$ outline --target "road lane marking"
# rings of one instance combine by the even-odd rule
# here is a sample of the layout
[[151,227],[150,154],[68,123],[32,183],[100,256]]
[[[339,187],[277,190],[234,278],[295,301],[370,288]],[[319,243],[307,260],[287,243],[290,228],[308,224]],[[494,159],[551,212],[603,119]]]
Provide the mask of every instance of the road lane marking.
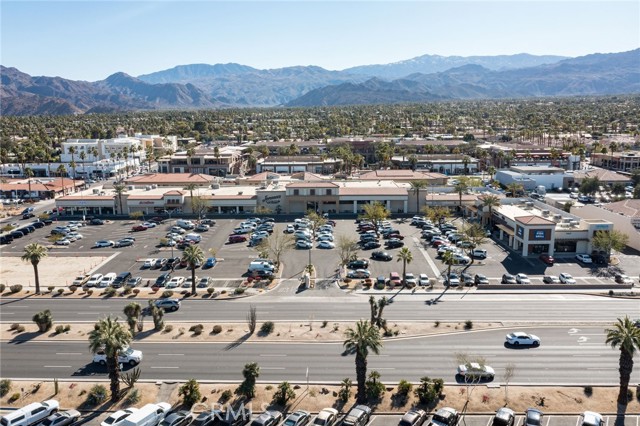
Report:
[[379,367],[374,370],[394,370],[397,368],[391,367]]
[[54,365],[44,365],[44,368],[71,368],[71,366]]
[[10,312],[0,312],[0,315],[13,315],[16,313]]
[[258,356],[265,357],[285,357],[288,355],[284,354],[261,354]]
[[82,353],[56,353],[56,355],[82,355]]
[[178,369],[181,367],[175,366],[152,366],[149,368],[154,369]]
[[261,366],[260,369],[263,370],[285,370],[285,367],[265,367]]
[[160,356],[183,356],[186,354],[177,354],[165,353],[161,353],[157,355]]

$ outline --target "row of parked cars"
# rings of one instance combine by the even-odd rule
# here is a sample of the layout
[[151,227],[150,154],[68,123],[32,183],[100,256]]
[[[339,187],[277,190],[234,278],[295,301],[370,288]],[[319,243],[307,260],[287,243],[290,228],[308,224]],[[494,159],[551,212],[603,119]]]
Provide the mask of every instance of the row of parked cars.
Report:
[[249,246],[256,246],[266,239],[269,235],[273,233],[273,228],[275,224],[275,219],[268,217],[264,218],[252,217],[241,222],[234,230],[232,234],[228,236],[228,243],[230,244],[250,241],[249,242]]
[[324,249],[331,249],[335,248],[334,237],[333,233],[336,222],[332,220],[329,220],[320,226],[314,231],[314,225],[312,221],[306,217],[304,218],[295,219],[294,223],[287,225],[283,232],[288,234],[292,234],[295,239],[295,247],[298,249],[312,249],[314,239],[317,243],[317,248]]

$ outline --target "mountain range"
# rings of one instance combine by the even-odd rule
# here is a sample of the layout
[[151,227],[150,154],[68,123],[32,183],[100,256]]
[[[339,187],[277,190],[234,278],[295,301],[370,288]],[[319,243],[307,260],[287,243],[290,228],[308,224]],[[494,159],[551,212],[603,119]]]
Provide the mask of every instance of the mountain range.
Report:
[[136,77],[119,72],[97,82],[75,81],[59,77],[31,76],[16,69],[0,66],[0,113],[4,115],[19,115],[101,113],[136,110],[197,109],[240,107],[303,106],[418,102],[461,99],[587,95],[640,93],[640,48],[629,52],[590,55],[574,58],[522,54],[505,56],[448,57],[428,55],[390,64],[361,66],[338,71],[331,71],[315,66],[299,66],[262,70],[234,63],[213,65],[201,64],[184,65]]

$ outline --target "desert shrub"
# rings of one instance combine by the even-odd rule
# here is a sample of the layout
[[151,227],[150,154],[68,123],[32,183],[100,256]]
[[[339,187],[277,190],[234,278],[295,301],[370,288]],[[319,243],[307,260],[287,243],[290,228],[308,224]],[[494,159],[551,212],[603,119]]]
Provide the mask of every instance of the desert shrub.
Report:
[[9,289],[11,293],[16,293],[21,291],[23,287],[23,286],[19,284],[15,284],[10,286]]
[[172,326],[174,325],[168,324],[164,326],[164,332],[168,333],[172,331],[174,327]]
[[132,293],[132,287],[127,285],[128,286],[124,286],[123,290],[123,294],[126,295],[128,295]]
[[62,331],[66,332],[70,331],[71,327],[68,323],[67,325],[64,326],[64,330]]
[[403,379],[398,383],[397,390],[397,394],[402,397],[407,397],[411,391],[413,387],[411,383]]
[[92,386],[87,396],[87,403],[90,405],[95,406],[99,405],[105,401],[106,401],[108,393],[106,387],[102,385],[97,384]]
[[201,324],[196,324],[198,325],[192,325],[189,329],[189,331],[193,333],[195,336],[199,335],[203,332],[204,328],[205,327]]
[[53,292],[55,288],[54,286],[48,286],[47,288],[49,292]]
[[216,335],[222,332],[222,327],[219,325],[214,325],[212,330],[212,334]]
[[467,330],[471,330],[473,327],[473,322],[470,320],[466,320],[464,325],[464,329]]
[[444,390],[444,383],[443,379],[433,379],[433,388],[435,391],[437,396],[439,396],[441,395],[443,390]]
[[343,379],[343,380],[340,385],[340,389],[338,392],[338,398],[343,402],[347,402],[349,399],[351,395],[352,381],[348,378]]
[[44,332],[48,331],[52,328],[53,324],[53,320],[51,312],[49,309],[37,313],[32,317],[32,321],[36,323],[40,332]]
[[0,284],[0,293],[3,293],[5,290],[6,289],[6,285],[4,284]]
[[107,287],[104,291],[104,295],[107,297],[111,297],[115,295],[116,294],[116,290],[115,288],[110,286],[111,287]]
[[16,401],[21,397],[21,393],[20,392],[16,392],[12,394],[8,401],[10,403],[12,403]]
[[208,287],[207,290],[206,290],[209,295],[211,295],[215,292],[215,288],[211,287]]
[[631,389],[627,389],[627,401],[630,402],[633,400],[634,394],[633,390]]
[[13,323],[9,328],[10,332],[11,331],[17,330],[20,326],[20,324],[18,323]]
[[219,399],[219,402],[224,404],[225,403],[231,399],[233,395],[233,392],[230,390],[228,389],[223,392],[222,393]]
[[25,326],[21,325],[20,324],[16,330],[16,332],[21,333],[25,331],[26,330]]
[[236,289],[235,287],[234,294],[239,295],[243,294],[245,292],[245,288],[243,288],[237,287]]
[[64,289],[63,288],[59,288],[57,291],[58,295],[62,295],[64,293]]
[[92,289],[88,289],[86,292],[87,295],[90,296],[93,294],[93,290]]
[[343,280],[345,284],[346,282],[347,284],[351,282],[353,280],[350,278],[346,278]]
[[135,288],[133,289],[132,290],[133,294],[137,296],[140,292],[140,289]]
[[141,398],[139,390],[135,388],[132,388],[127,395],[126,400],[127,405],[132,405],[137,404],[140,400]]
[[75,293],[77,291],[78,287],[73,285],[69,287],[69,289],[71,293]]
[[368,378],[365,383],[365,388],[366,394],[368,399],[373,400],[379,400],[385,391],[385,386],[380,380],[380,374],[375,370],[370,372]]
[[173,296],[174,292],[171,290],[164,290],[161,296],[163,298],[169,298]]
[[273,387],[272,385],[266,385],[265,388],[265,390],[270,391],[274,388]]
[[322,323],[321,328],[326,328],[326,327],[328,323],[328,321],[324,320]]
[[272,333],[274,329],[274,323],[271,321],[267,321],[263,323],[260,329],[260,332],[265,335],[268,335]]
[[64,326],[62,325],[57,325],[55,328],[55,334],[62,334],[64,331]]
[[440,379],[432,380],[426,376],[425,376],[420,379],[420,383],[415,390],[414,393],[421,403],[426,405],[430,404],[436,400],[440,394],[438,390],[439,384],[435,383]]
[[584,394],[588,397],[591,397],[593,394],[593,387],[591,386],[585,386],[583,389]]
[[10,391],[12,384],[11,380],[7,379],[4,379],[0,380],[0,397],[3,397]]

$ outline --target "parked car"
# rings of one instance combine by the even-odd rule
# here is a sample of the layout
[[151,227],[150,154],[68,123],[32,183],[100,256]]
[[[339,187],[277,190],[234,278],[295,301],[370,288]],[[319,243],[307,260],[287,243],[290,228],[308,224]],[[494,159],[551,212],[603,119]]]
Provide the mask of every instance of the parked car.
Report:
[[313,426],[333,426],[337,423],[338,417],[338,411],[333,408],[323,408],[314,419],[312,423]]
[[417,280],[414,274],[412,273],[406,273],[404,279],[404,283],[407,288],[412,288],[417,286]]
[[605,424],[602,415],[596,412],[586,411],[580,415],[579,426],[604,426]]
[[166,258],[157,258],[153,266],[153,268],[157,269],[161,269],[165,267],[168,262],[168,259]]
[[59,402],[54,399],[50,399],[43,402],[35,402],[27,405],[14,411],[12,411],[0,417],[0,424],[3,426],[25,426],[37,424],[52,414],[58,411],[59,407]]
[[217,259],[214,257],[211,257],[207,258],[203,266],[203,269],[207,268],[211,268],[215,266],[217,262]]
[[297,239],[295,246],[299,249],[310,249],[314,246],[313,245],[310,241],[302,239],[298,240]]
[[554,257],[547,254],[541,254],[539,257],[540,260],[544,263],[550,266],[553,266],[555,262],[555,261]]
[[181,410],[172,413],[165,417],[160,424],[160,426],[185,426],[190,423],[192,419],[191,412],[186,410]]
[[460,285],[460,279],[458,275],[454,273],[451,273],[447,276],[445,276],[444,281],[444,285],[450,287],[456,287]]
[[457,369],[457,374],[465,380],[465,381],[483,379],[487,379],[492,380],[495,376],[495,372],[493,368],[487,365],[483,365],[475,362],[464,364],[459,365]]
[[205,288],[209,287],[210,281],[211,281],[210,277],[204,277],[200,278],[197,284],[197,287],[200,288]]
[[427,286],[430,284],[429,279],[427,274],[419,274],[418,281],[418,285],[421,286]]
[[277,426],[282,420],[283,416],[281,412],[274,410],[267,410],[258,416],[251,422],[251,426]]
[[522,345],[523,346],[532,346],[536,347],[540,345],[541,341],[539,337],[535,335],[530,334],[523,332],[513,332],[506,335],[506,343],[509,345],[518,346]]
[[633,280],[628,276],[623,274],[618,274],[620,273],[616,274],[615,275],[614,279],[616,283],[621,284],[633,284]]
[[132,277],[127,280],[126,285],[130,287],[136,287],[141,284],[142,278],[140,277]]
[[567,273],[562,273],[559,275],[559,279],[561,283],[566,284],[576,284],[576,280],[573,278],[571,274]]
[[515,277],[518,284],[530,284],[531,282],[529,278],[526,274],[522,273],[518,273]]
[[584,254],[577,254],[575,257],[575,259],[582,263],[587,264],[592,264],[593,262],[593,261],[590,255]]
[[126,409],[117,411],[110,415],[102,422],[101,422],[100,426],[120,426],[121,422],[131,415],[131,414],[139,410],[135,407],[131,407]]
[[288,415],[283,424],[283,426],[304,426],[308,424],[310,420],[310,413],[306,411],[302,410],[298,410]]
[[477,285],[482,285],[489,284],[488,278],[485,275],[481,274],[476,274],[474,277],[474,283]]
[[134,244],[134,240],[130,239],[121,239],[115,243],[114,247],[118,248],[122,248],[135,245]]
[[221,410],[211,410],[209,411],[205,411],[198,414],[191,424],[191,426],[215,426],[222,414]]
[[347,266],[350,269],[365,269],[369,267],[369,261],[365,259],[356,259],[358,260],[353,260],[348,263]]
[[531,408],[528,408],[525,413],[525,418],[523,422],[523,426],[542,426],[543,423],[544,413],[539,410]]
[[247,237],[243,235],[235,234],[234,235],[230,235],[228,238],[228,243],[234,243],[245,242],[247,241]]
[[330,241],[320,241],[317,246],[317,248],[322,249],[331,249],[335,248],[335,243],[334,243]]
[[282,231],[285,233],[286,233],[290,234],[295,232],[295,229],[293,225],[291,224],[290,224],[286,226],[286,228]]
[[449,407],[445,407],[438,409],[431,419],[430,426],[455,426],[458,424],[460,417],[458,411],[453,408]]
[[200,223],[202,224],[198,224],[195,228],[195,231],[200,232],[205,232],[209,230],[209,225],[204,224]]
[[342,421],[343,426],[365,426],[369,421],[371,414],[371,408],[365,405],[355,405],[347,414]]
[[405,413],[402,417],[399,422],[398,426],[420,426],[426,421],[427,415],[425,411],[420,409],[412,409]]
[[347,277],[350,278],[355,278],[359,279],[370,278],[371,274],[369,270],[363,269],[358,269],[356,270],[352,270],[347,273]]
[[165,285],[167,289],[176,288],[180,287],[185,281],[185,277],[172,277]]
[[98,240],[94,245],[95,248],[110,247],[114,246],[115,245],[114,241],[108,240]]
[[377,240],[369,240],[371,241],[367,241],[361,244],[361,248],[364,250],[366,250],[380,248],[381,246],[380,242]]
[[52,414],[39,424],[45,426],[67,426],[71,425],[77,421],[80,417],[81,413],[76,410],[73,409],[69,410],[56,412]]
[[502,407],[497,410],[492,422],[492,426],[514,426],[515,420],[515,415],[514,411],[506,407]]
[[397,272],[391,272],[389,275],[388,284],[393,287],[402,285],[402,280],[399,273]]
[[543,278],[543,283],[550,284],[559,284],[561,283],[560,279],[556,276],[552,275],[545,275]]
[[375,251],[371,253],[371,259],[377,260],[388,261],[392,260],[393,256],[386,252],[379,251]]
[[503,284],[517,284],[515,276],[512,275],[507,273],[508,274],[503,274],[501,282]]
[[460,273],[460,280],[463,285],[468,286],[472,286],[475,284],[474,277],[470,274],[465,272],[461,272],[463,273]]
[[92,275],[85,285],[88,287],[97,287],[100,283],[103,277],[103,275],[98,273],[93,275]]
[[402,247],[404,246],[404,242],[396,238],[393,238],[386,241],[385,246],[388,248],[395,248]]
[[171,298],[167,298],[163,299],[159,299],[155,301],[154,302],[155,306],[159,308],[163,309],[166,311],[172,312],[177,311],[180,307],[181,304],[179,299]]
[[63,238],[56,241],[55,240],[55,245],[65,246],[69,246],[71,243],[71,241],[70,240],[66,238]]
[[133,232],[137,232],[144,231],[148,229],[146,226],[142,225],[135,225],[137,226],[133,226],[132,229]]

